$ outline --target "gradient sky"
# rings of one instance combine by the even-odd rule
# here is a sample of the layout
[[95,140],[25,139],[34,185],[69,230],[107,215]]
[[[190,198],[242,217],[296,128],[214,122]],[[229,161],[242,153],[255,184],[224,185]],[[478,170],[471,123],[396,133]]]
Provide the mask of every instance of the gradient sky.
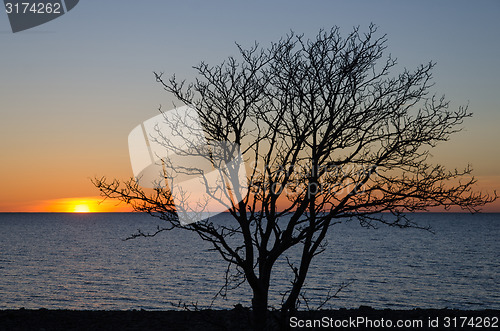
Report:
[[[94,203],[99,193],[89,180],[95,176],[126,179],[132,176],[126,137],[136,125],[158,113],[157,109],[160,104],[169,110],[173,100],[154,80],[153,71],[161,71],[189,79],[195,76],[191,67],[202,60],[215,64],[237,53],[234,41],[249,47],[255,40],[264,45],[277,40],[291,30],[313,38],[319,29],[338,25],[345,35],[358,25],[365,31],[371,22],[379,26],[379,32],[388,34],[388,52],[398,58],[400,67],[412,68],[432,60],[438,62],[434,74],[435,92],[446,95],[454,108],[468,103],[475,116],[465,123],[465,130],[434,150],[435,160],[451,168],[462,168],[471,163],[483,190],[500,189],[500,129],[500,41],[500,1],[210,1],[179,1],[82,0],[70,13],[41,26],[15,34],[11,32],[6,13],[0,12],[0,211],[70,211],[66,204]],[[500,211],[498,202],[484,210]]]

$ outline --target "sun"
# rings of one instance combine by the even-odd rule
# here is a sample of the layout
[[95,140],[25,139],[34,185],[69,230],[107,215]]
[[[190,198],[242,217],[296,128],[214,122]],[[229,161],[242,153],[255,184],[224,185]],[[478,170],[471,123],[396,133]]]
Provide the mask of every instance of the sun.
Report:
[[81,204],[75,204],[73,208],[72,212],[77,213],[87,213],[91,212],[91,211],[88,205],[80,203]]

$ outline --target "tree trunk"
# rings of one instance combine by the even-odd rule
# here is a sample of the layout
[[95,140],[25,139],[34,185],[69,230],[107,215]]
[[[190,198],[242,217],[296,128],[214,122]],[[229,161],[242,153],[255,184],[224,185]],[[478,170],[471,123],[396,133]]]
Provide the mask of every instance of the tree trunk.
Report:
[[268,319],[268,285],[267,287],[258,289],[254,289],[253,294],[252,302],[253,316],[253,326],[254,330],[259,331],[267,329]]

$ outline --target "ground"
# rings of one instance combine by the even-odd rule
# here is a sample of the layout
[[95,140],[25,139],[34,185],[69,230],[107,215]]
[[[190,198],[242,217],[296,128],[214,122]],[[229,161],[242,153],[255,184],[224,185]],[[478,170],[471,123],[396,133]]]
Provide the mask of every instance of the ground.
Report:
[[[230,310],[172,311],[83,311],[38,309],[40,310],[0,310],[0,330],[124,330],[251,330],[251,311],[241,307]],[[307,311],[301,311],[288,320],[292,330],[339,329],[354,330],[386,329],[390,322],[395,327],[397,322],[416,323],[414,328],[394,328],[401,330],[500,330],[500,310],[465,311],[444,309],[440,310],[428,309],[400,310],[376,310],[369,307],[361,307],[357,309],[350,309]],[[299,325],[311,326],[315,324],[324,323],[322,328],[298,328]],[[344,323],[345,329],[339,323]]]

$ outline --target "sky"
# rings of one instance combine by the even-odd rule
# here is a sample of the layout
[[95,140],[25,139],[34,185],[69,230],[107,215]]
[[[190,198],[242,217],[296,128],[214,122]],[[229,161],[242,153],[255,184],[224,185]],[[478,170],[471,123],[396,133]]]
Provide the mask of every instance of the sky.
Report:
[[[50,22],[22,32],[12,33],[6,12],[0,12],[0,212],[46,211],[126,211],[128,207],[111,202],[96,205],[100,195],[89,179],[96,177],[127,179],[133,175],[128,152],[127,139],[129,132],[143,121],[158,114],[159,105],[169,110],[174,100],[155,82],[153,70],[189,80],[196,76],[192,66],[202,61],[217,64],[231,55],[238,55],[235,42],[248,47],[256,41],[265,47],[291,30],[313,38],[321,28],[328,29],[337,24],[345,36],[355,25],[366,31],[370,23],[377,24],[380,34],[387,34],[388,46],[386,52],[397,58],[399,67],[416,68],[419,64],[436,61],[433,92],[446,95],[453,107],[467,104],[475,116],[464,123],[464,130],[433,150],[434,160],[450,168],[463,168],[470,163],[478,180],[478,188],[487,192],[500,189],[499,151],[500,131],[497,127],[500,122],[500,41],[500,2],[495,0],[469,1],[289,1],[180,1],[80,0],[79,4],[68,13]],[[483,210],[500,212],[500,202],[496,202]]]

